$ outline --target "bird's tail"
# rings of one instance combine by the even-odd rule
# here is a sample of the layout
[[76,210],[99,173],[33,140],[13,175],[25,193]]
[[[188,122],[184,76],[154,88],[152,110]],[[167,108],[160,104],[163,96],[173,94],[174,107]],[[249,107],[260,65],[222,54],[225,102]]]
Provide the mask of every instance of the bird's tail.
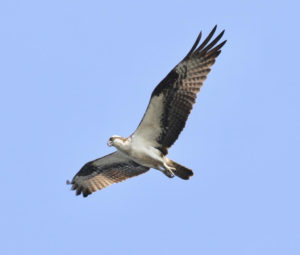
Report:
[[172,169],[172,171],[174,174],[182,179],[187,180],[192,176],[193,176],[193,171],[184,166],[181,165],[169,159],[168,166],[170,166]]

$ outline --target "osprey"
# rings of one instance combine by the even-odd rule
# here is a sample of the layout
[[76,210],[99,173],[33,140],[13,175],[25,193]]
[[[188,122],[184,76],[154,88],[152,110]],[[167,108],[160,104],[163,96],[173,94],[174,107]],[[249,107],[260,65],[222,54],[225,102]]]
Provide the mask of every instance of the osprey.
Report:
[[226,41],[218,43],[224,33],[224,30],[210,42],[216,30],[216,25],[205,40],[198,47],[201,37],[201,31],[191,49],[181,62],[173,68],[170,72],[156,87],[152,93],[147,109],[139,125],[134,133],[127,138],[116,135],[109,138],[107,145],[116,147],[117,151],[98,159],[86,163],[74,177],[71,182],[67,180],[67,184],[72,184],[72,190],[76,190],[76,196],[81,194],[85,197],[99,189],[102,189],[114,183],[121,182],[128,178],[142,174],[153,168],[162,171],[166,176],[171,177],[177,176],[187,181],[193,174],[192,170],[175,162],[167,157],[168,150],[174,143],[183,129],[194,104],[198,93],[212,66]]

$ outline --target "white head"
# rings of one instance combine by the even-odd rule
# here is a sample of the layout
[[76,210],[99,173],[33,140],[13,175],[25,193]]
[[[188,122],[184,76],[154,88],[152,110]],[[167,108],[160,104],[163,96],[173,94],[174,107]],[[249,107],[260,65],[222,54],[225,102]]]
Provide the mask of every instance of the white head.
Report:
[[117,135],[114,135],[110,137],[107,143],[108,146],[113,146],[117,148],[122,150],[127,143],[126,143],[128,139]]

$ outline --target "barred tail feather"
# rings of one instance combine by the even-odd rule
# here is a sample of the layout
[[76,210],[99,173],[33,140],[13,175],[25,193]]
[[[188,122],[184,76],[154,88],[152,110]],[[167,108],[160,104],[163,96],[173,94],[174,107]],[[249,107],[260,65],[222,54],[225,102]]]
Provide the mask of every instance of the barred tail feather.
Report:
[[192,176],[193,176],[193,171],[184,166],[181,165],[171,160],[170,161],[168,165],[176,169],[171,171],[174,173],[174,174],[182,179],[187,180]]

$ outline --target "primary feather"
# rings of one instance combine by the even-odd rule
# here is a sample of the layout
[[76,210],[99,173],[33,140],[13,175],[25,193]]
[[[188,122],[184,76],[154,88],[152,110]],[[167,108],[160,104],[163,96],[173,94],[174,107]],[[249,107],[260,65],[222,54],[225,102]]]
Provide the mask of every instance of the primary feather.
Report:
[[209,42],[216,30],[216,25],[211,32],[201,45],[197,48],[201,38],[201,32],[198,37],[192,48],[183,60],[171,70],[171,71],[158,85],[153,92],[146,112],[139,126],[133,135],[133,138],[143,137],[152,140],[153,144],[165,151],[174,144],[183,129],[194,104],[198,93],[210,70],[210,68],[214,63],[216,58],[221,52],[221,48],[226,42],[218,43],[225,31],[222,31],[210,44]]

